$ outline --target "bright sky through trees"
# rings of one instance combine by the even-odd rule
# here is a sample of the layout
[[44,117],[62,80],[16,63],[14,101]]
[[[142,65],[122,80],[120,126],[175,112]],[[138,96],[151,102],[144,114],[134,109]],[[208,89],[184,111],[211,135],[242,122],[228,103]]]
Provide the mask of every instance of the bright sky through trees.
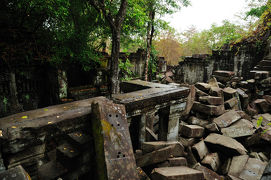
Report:
[[221,26],[221,22],[226,19],[230,20],[231,22],[235,22],[239,20],[235,15],[241,12],[247,11],[246,7],[246,0],[191,0],[191,6],[182,8],[181,11],[170,16],[164,18],[169,21],[171,26],[175,28],[176,30],[180,32],[185,30],[192,25],[193,25],[199,30],[207,29],[210,28],[211,24],[216,23]]

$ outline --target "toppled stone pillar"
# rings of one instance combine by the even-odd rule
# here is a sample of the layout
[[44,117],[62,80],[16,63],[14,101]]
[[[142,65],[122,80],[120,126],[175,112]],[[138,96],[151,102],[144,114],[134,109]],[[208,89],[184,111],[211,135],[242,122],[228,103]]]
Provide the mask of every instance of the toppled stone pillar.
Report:
[[138,179],[138,176],[131,142],[126,117],[125,107],[122,105],[113,104],[111,101],[103,101],[105,102],[92,103],[92,124],[95,146],[97,166],[98,172],[98,176],[100,180],[105,179]]

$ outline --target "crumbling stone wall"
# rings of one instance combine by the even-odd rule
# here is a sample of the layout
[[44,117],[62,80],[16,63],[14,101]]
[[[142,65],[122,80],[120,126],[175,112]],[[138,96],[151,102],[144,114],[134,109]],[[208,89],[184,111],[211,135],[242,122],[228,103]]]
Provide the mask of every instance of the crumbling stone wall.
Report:
[[183,62],[180,62],[178,66],[175,67],[175,71],[174,78],[175,82],[193,84],[197,82],[205,82],[209,80],[213,72],[217,70],[224,70],[231,71],[235,72],[236,76],[244,78],[242,79],[247,79],[251,78],[250,72],[264,56],[264,53],[260,53],[254,48],[245,46],[238,49],[234,49],[230,50],[229,49],[221,50],[214,50],[211,56],[201,55],[194,55],[191,57],[186,57]]

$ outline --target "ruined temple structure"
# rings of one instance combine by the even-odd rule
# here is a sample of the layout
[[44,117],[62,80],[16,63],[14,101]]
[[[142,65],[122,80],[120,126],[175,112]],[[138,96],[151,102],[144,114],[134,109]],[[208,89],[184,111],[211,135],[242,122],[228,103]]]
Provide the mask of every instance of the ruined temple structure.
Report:
[[[137,80],[125,81],[121,83],[121,94],[115,94],[110,99],[106,98],[106,88],[102,88],[104,79],[102,68],[97,70],[96,75],[93,79],[83,79],[77,82],[70,76],[68,71],[52,70],[50,74],[60,86],[55,88],[60,90],[60,96],[74,97],[56,105],[44,107],[35,106],[34,110],[21,112],[0,118],[0,179],[36,179],[40,180],[67,179],[85,179],[162,180],[176,179],[187,180],[212,180],[216,179],[237,180],[266,180],[271,179],[271,75],[271,56],[266,56],[246,66],[246,56],[236,57],[229,52],[223,52],[228,54],[213,62],[208,55],[195,55],[188,58],[176,68],[170,68],[171,72],[165,70],[165,61],[161,58],[161,72],[165,72],[165,84]],[[14,90],[20,81],[17,71],[0,76],[1,91],[5,95],[0,97],[22,96]],[[23,89],[23,99],[32,89],[37,95],[43,85],[32,81],[34,72],[31,73],[23,73],[22,77],[29,77],[21,81],[28,83],[17,88]],[[17,104],[27,110],[26,105],[18,98],[11,105]],[[10,108],[9,101],[2,99],[1,108]],[[78,69],[74,68],[73,73],[80,73]],[[95,86],[89,86],[90,82],[95,82]],[[13,87],[13,92],[8,91],[9,87]],[[141,57],[132,53],[131,57]],[[47,71],[34,71],[42,74]],[[67,87],[68,81],[72,87]]]

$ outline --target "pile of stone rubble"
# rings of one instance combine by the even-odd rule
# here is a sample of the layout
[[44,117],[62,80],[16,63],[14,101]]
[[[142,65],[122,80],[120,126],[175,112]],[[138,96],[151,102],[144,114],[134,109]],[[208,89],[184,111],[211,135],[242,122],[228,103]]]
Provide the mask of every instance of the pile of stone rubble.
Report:
[[188,98],[186,114],[181,119],[179,131],[179,140],[175,142],[156,141],[143,143],[140,150],[135,153],[138,170],[141,179],[177,179],[198,180],[203,179],[210,180],[217,179],[242,180],[271,179],[271,164],[268,165],[271,155],[271,79],[268,71],[252,71],[254,79],[244,81],[240,78],[234,77],[234,72],[224,71],[216,71],[208,83],[198,83],[190,87],[190,94]]

